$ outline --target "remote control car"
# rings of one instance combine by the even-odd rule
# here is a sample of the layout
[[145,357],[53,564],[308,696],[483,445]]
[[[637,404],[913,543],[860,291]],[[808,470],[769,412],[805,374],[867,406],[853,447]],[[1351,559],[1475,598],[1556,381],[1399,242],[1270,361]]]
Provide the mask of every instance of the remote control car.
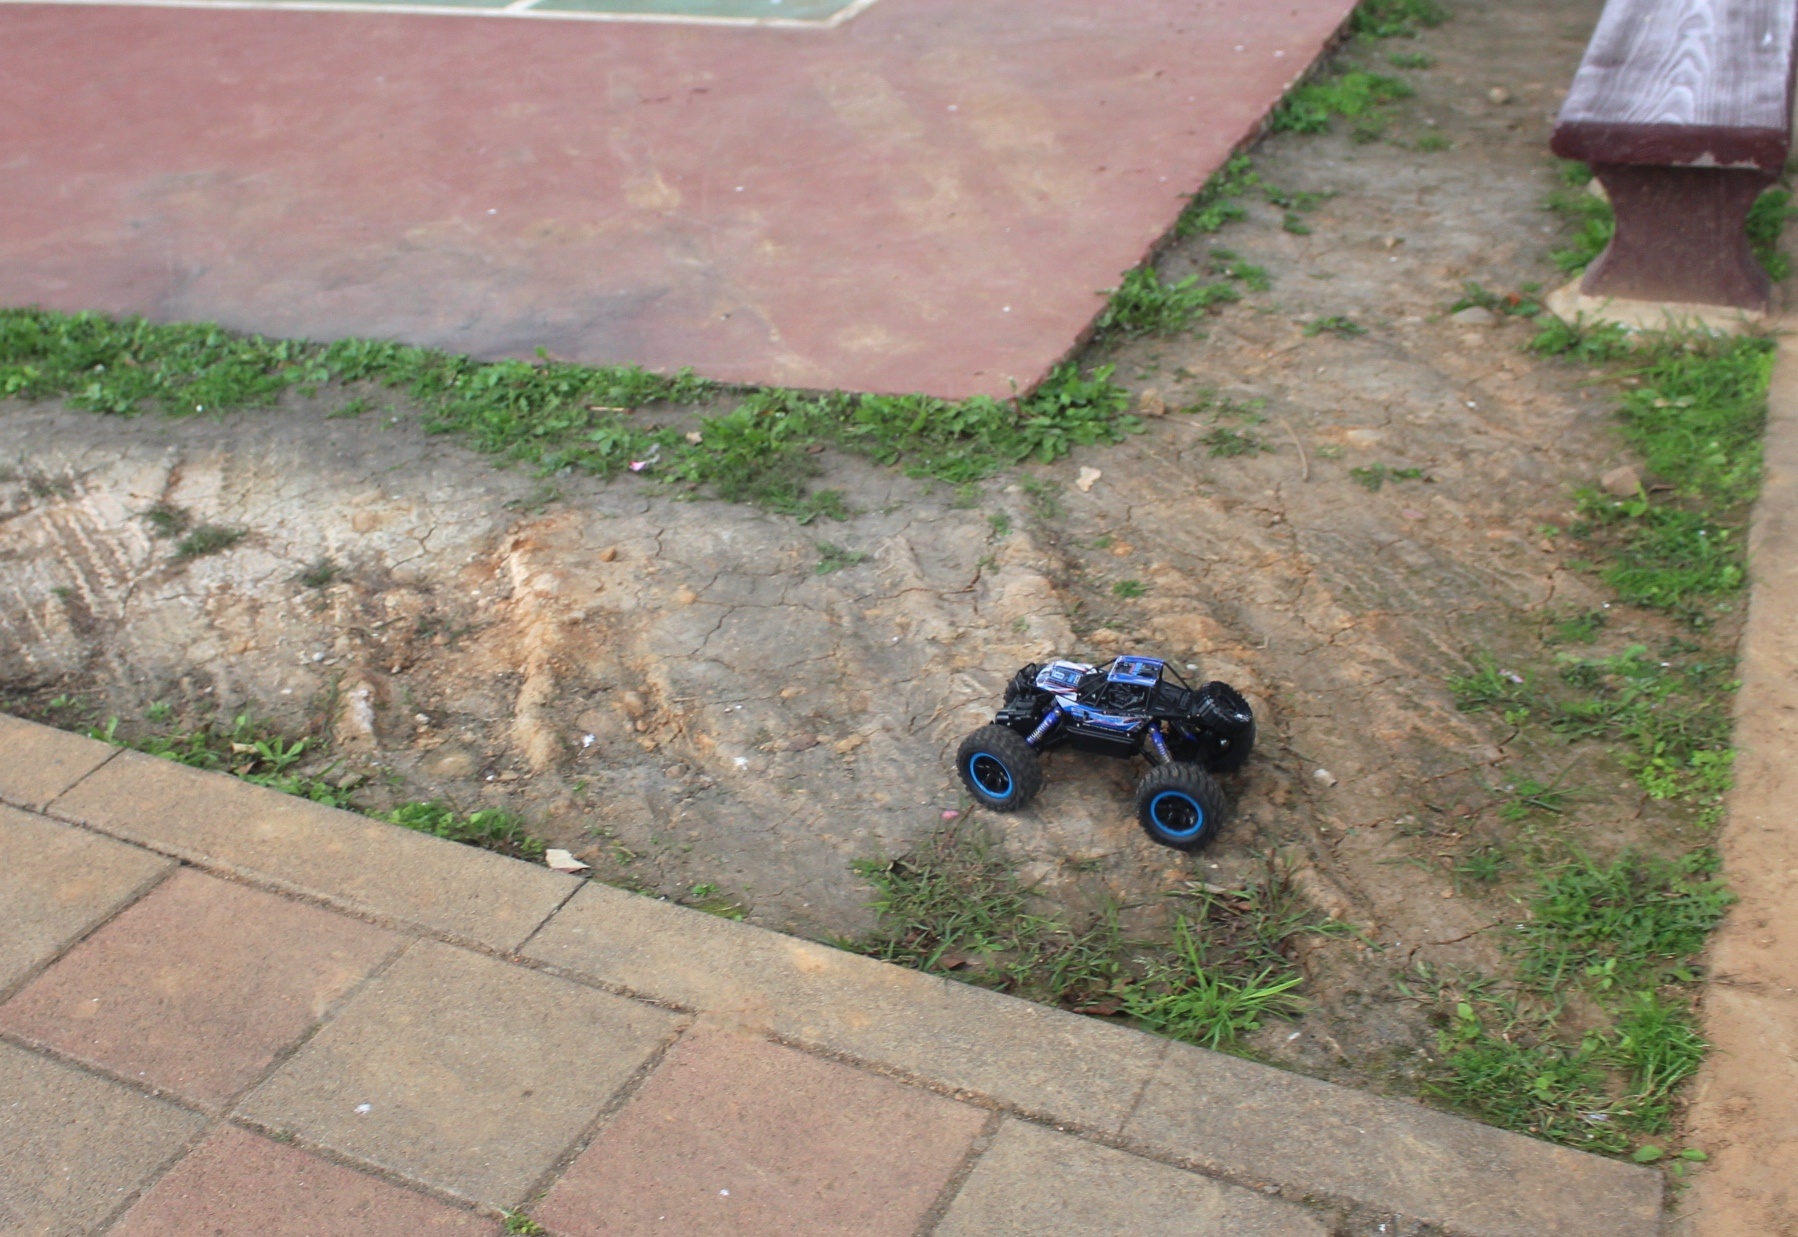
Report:
[[975,800],[997,812],[1023,808],[1043,786],[1040,753],[1062,746],[1124,758],[1142,755],[1152,766],[1137,787],[1136,804],[1140,824],[1155,842],[1184,851],[1197,851],[1213,841],[1229,808],[1226,797],[1212,775],[1240,770],[1254,748],[1255,724],[1251,707],[1234,688],[1216,680],[1194,689],[1161,659],[1131,655],[1097,666],[1065,660],[1023,666],[1007,686],[1004,705],[992,722],[968,735],[957,752],[957,770]]

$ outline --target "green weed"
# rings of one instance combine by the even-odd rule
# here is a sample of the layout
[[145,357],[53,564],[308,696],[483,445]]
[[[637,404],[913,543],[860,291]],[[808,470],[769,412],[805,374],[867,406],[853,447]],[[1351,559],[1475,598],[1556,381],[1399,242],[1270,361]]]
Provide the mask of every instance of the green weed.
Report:
[[830,542],[818,542],[816,548],[820,557],[813,573],[820,576],[834,573],[859,564],[867,560],[869,556],[866,552],[852,551]]
[[190,531],[177,543],[174,556],[177,561],[186,561],[223,552],[240,542],[247,534],[245,530],[210,524],[202,524]]
[[1175,234],[1182,238],[1219,232],[1228,223],[1240,221],[1248,217],[1248,211],[1238,200],[1259,185],[1259,177],[1253,170],[1249,155],[1239,154],[1231,157],[1183,210],[1175,226]]
[[688,892],[688,900],[685,904],[709,914],[734,921],[740,921],[746,918],[749,909],[737,899],[725,894],[717,883],[703,882],[691,886]]
[[1259,436],[1251,432],[1223,426],[1218,426],[1207,432],[1199,441],[1208,448],[1208,454],[1213,457],[1232,457],[1274,451]]
[[1271,287],[1271,282],[1265,268],[1240,259],[1236,253],[1227,249],[1215,248],[1210,251],[1212,272],[1240,282],[1253,291],[1268,291]]
[[1336,76],[1321,77],[1301,85],[1290,92],[1275,111],[1270,123],[1272,130],[1299,133],[1321,133],[1329,131],[1335,117],[1354,121],[1353,136],[1362,141],[1378,138],[1386,119],[1385,105],[1413,96],[1414,89],[1402,80],[1353,68]]
[[1227,282],[1217,281],[1201,285],[1196,275],[1190,275],[1174,283],[1165,283],[1151,265],[1127,272],[1094,326],[1098,332],[1118,334],[1129,337],[1172,334],[1186,328],[1213,305],[1240,300],[1240,294]]
[[144,512],[142,517],[154,536],[165,539],[174,539],[182,536],[191,525],[191,513],[184,509],[165,502],[158,502]]
[[1135,599],[1144,596],[1148,589],[1141,581],[1134,579],[1124,579],[1114,583],[1111,590],[1113,595],[1122,599]]
[[1419,152],[1434,153],[1450,150],[1454,145],[1453,141],[1444,134],[1431,128],[1418,136],[1413,143],[1413,148]]
[[1008,536],[1012,531],[1012,520],[1008,513],[1002,511],[993,513],[988,516],[988,521],[994,536],[1001,538]]
[[1227,1047],[1258,1029],[1266,1016],[1295,1016],[1305,1008],[1295,991],[1303,977],[1272,964],[1250,975],[1232,975],[1207,965],[1205,944],[1184,915],[1176,920],[1172,958],[1152,965],[1142,984],[1131,988],[1125,997],[1125,1009],[1149,1028],[1165,1035],[1215,1050]]
[[[154,732],[133,738],[121,734],[121,719],[112,717],[102,726],[86,730],[90,737],[195,768],[232,774],[245,781],[333,807],[353,808],[351,792],[331,785],[322,774],[309,776],[293,772],[293,767],[318,746],[312,737],[288,737],[242,712],[225,724],[213,720],[189,730],[167,733]],[[166,705],[150,710],[152,720],[167,720],[173,712]]]
[[1435,62],[1434,58],[1424,53],[1412,52],[1394,52],[1388,54],[1387,59],[1390,64],[1400,69],[1419,70],[1426,70],[1434,67]]
[[1351,318],[1340,315],[1333,315],[1312,320],[1303,329],[1303,334],[1311,338],[1327,332],[1346,338],[1358,337],[1366,334],[1366,328],[1355,322]]
[[1421,480],[1426,476],[1423,469],[1414,467],[1400,468],[1390,468],[1383,463],[1376,463],[1366,466],[1349,469],[1350,478],[1371,492],[1378,492],[1387,481]]
[[385,821],[437,837],[529,860],[541,859],[547,846],[542,840],[530,834],[516,815],[498,809],[482,809],[462,815],[444,800],[407,802],[378,817]]
[[1435,0],[1362,0],[1350,17],[1350,31],[1364,39],[1415,38],[1420,28],[1434,28],[1447,20],[1448,12]]
[[306,588],[313,589],[322,589],[334,581],[339,573],[337,566],[328,558],[322,557],[316,560],[295,577],[296,581]]
[[1529,903],[1530,917],[1513,929],[1519,948],[1519,976],[1526,982],[1548,991],[1568,981],[1585,981],[1600,989],[1633,988],[1677,978],[1692,979],[1687,967],[1735,897],[1715,875],[1719,864],[1714,852],[1702,847],[1677,860],[1628,853],[1605,866],[1581,854],[1542,874]]

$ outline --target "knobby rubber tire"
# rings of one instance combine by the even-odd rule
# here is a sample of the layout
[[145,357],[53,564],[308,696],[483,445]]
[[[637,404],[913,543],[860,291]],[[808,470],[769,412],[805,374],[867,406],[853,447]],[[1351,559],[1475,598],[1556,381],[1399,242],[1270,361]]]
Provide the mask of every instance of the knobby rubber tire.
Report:
[[1212,776],[1196,763],[1170,762],[1151,769],[1138,784],[1136,803],[1139,822],[1151,839],[1162,845],[1188,852],[1198,851],[1211,843],[1220,830],[1228,811],[1228,800]]
[[[1040,756],[1014,730],[1002,725],[990,724],[975,731],[964,739],[958,750],[956,762],[957,771],[964,785],[977,802],[997,813],[1021,809],[1040,791],[1043,781]],[[1006,791],[998,794],[999,778],[995,770],[1002,770]]]

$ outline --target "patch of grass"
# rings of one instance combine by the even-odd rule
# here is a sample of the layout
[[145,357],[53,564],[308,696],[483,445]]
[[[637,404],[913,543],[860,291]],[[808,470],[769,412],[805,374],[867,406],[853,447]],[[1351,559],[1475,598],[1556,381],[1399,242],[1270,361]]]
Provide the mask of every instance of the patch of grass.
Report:
[[242,541],[247,534],[246,530],[211,524],[201,524],[190,531],[176,544],[174,557],[178,561],[187,561],[224,552]]
[[1595,642],[1599,633],[1608,624],[1608,617],[1604,610],[1592,610],[1558,619],[1554,622],[1549,642],[1561,644],[1591,644]]
[[1302,981],[1300,974],[1272,964],[1250,975],[1234,975],[1207,965],[1206,948],[1184,915],[1175,921],[1173,957],[1151,967],[1143,983],[1126,993],[1125,1009],[1147,1027],[1167,1036],[1215,1050],[1225,1048],[1258,1029],[1266,1016],[1294,1016],[1306,1007],[1295,991]]
[[496,809],[483,809],[462,815],[444,800],[407,802],[378,817],[385,821],[437,837],[529,860],[541,860],[547,844],[529,833],[515,814]]
[[1094,326],[1098,332],[1133,337],[1171,334],[1185,329],[1208,309],[1218,304],[1240,300],[1240,294],[1226,280],[1201,284],[1197,275],[1190,275],[1174,283],[1165,283],[1151,265],[1127,272]]
[[1303,328],[1303,334],[1311,338],[1327,332],[1347,339],[1367,334],[1365,328],[1347,316],[1333,315],[1314,319]]
[[1015,865],[979,824],[961,820],[936,832],[902,859],[857,861],[853,869],[875,887],[874,909],[882,916],[878,932],[863,940],[838,942],[842,947],[907,966],[1096,1015],[1128,1014],[1150,1029],[1195,1043],[1228,1048],[1266,1017],[1297,1013],[1299,977],[1284,957],[1291,938],[1302,934],[1347,932],[1341,925],[1321,923],[1294,891],[1285,869],[1271,864],[1265,881],[1222,895],[1200,892],[1168,942],[1126,941],[1112,912],[1101,915],[1083,931],[1033,911],[1031,894],[1017,879]]
[[1286,211],[1282,221],[1282,230],[1291,234],[1303,236],[1311,234],[1312,230],[1298,213],[1291,211]]
[[1040,520],[1056,519],[1066,513],[1060,499],[1063,488],[1057,481],[1027,475],[1020,482],[1022,488],[1031,500],[1032,513]]
[[1377,462],[1367,466],[1351,468],[1348,473],[1351,479],[1371,492],[1379,492],[1388,481],[1422,480],[1425,476],[1424,470],[1416,467],[1391,468],[1383,463]]
[[[250,783],[333,807],[353,809],[352,793],[324,780],[330,769],[311,775],[300,774],[293,768],[320,746],[316,738],[288,736],[242,712],[226,723],[212,720],[188,730],[144,734],[133,737],[121,733],[121,719],[113,716],[103,725],[85,730],[89,737],[195,768],[231,774]],[[173,711],[166,705],[150,709],[151,721],[168,721]]]
[[142,517],[154,536],[164,539],[178,538],[187,531],[191,524],[191,513],[187,510],[165,502],[158,502],[143,513]]
[[988,522],[994,536],[1001,538],[1008,536],[1012,531],[1012,522],[1009,514],[1002,511],[993,513],[988,516]]
[[1610,362],[1621,392],[1620,421],[1624,439],[1668,489],[1621,500],[1591,489],[1575,496],[1582,522],[1569,531],[1605,555],[1599,574],[1628,603],[1670,612],[1700,626],[1707,622],[1707,605],[1740,590],[1746,582],[1744,531],[1761,476],[1761,443],[1775,342],[1759,336],[1658,335],[1630,339],[1551,322],[1535,341],[1539,351],[1564,353],[1595,363]]
[[1715,875],[1720,864],[1714,852],[1702,847],[1676,860],[1629,853],[1604,866],[1581,854],[1542,874],[1530,902],[1530,917],[1513,929],[1519,948],[1519,976],[1526,982],[1548,991],[1577,978],[1605,990],[1615,987],[1634,989],[1674,980],[1690,982],[1694,977],[1685,964],[1695,957],[1735,897]]
[[1239,154],[1231,157],[1184,208],[1175,226],[1175,234],[1182,238],[1218,232],[1229,223],[1247,219],[1248,212],[1239,199],[1259,186],[1259,178],[1253,169],[1250,156]]
[[1349,26],[1351,32],[1364,39],[1415,38],[1420,29],[1440,26],[1448,17],[1447,10],[1435,0],[1362,0],[1351,16]]
[[806,449],[829,441],[915,475],[961,485],[1030,459],[1051,463],[1076,446],[1116,442],[1141,424],[1127,414],[1129,393],[1112,382],[1108,366],[1087,374],[1064,364],[1028,396],[1006,402],[983,397],[952,403],[923,396],[814,395],[773,388],[748,390],[733,411],[703,421],[696,441],[682,429],[641,424],[630,411],[655,403],[690,403],[727,393],[686,370],[667,376],[628,366],[583,366],[549,360],[489,362],[381,341],[347,340],[326,345],[235,334],[209,324],[159,325],[136,319],[24,309],[0,311],[0,395],[29,399],[65,398],[74,408],[125,416],[153,406],[171,414],[218,413],[272,405],[288,388],[309,394],[329,383],[370,383],[403,392],[420,406],[426,431],[453,435],[476,450],[535,466],[548,474],[568,467],[608,477],[629,470],[679,488],[757,504],[806,520],[849,514],[840,492],[812,493],[808,482],[820,471]]
[[507,1210],[504,1214],[504,1232],[509,1235],[520,1235],[520,1237],[540,1237],[547,1232],[535,1221],[523,1212]]
[[296,581],[304,587],[310,589],[321,589],[326,587],[338,577],[339,570],[335,563],[327,557],[321,557],[308,566],[295,577]]
[[749,908],[737,899],[723,892],[719,885],[709,882],[701,882],[690,887],[684,904],[709,914],[734,921],[741,921],[746,918]]
[[1211,457],[1233,457],[1265,452],[1271,453],[1274,449],[1252,432],[1218,425],[1201,437],[1200,442],[1206,446]]
[[1419,152],[1434,153],[1450,150],[1454,145],[1453,141],[1444,134],[1437,130],[1432,129],[1426,131],[1418,136],[1413,143],[1413,148]]
[[1222,248],[1213,248],[1210,252],[1212,272],[1242,283],[1253,291],[1268,291],[1272,286],[1265,267],[1243,261],[1234,251]]
[[1521,293],[1501,294],[1490,291],[1476,281],[1466,281],[1463,285],[1463,295],[1445,311],[1451,314],[1470,307],[1484,308],[1496,315],[1532,318],[1543,313],[1543,306],[1535,297]]
[[[1688,987],[1697,979],[1691,965],[1732,897],[1717,878],[1715,854],[1702,848],[1675,860],[1629,853],[1605,865],[1578,853],[1538,873],[1524,920],[1511,929],[1523,985],[1508,993],[1492,980],[1470,975],[1445,983],[1419,967],[1419,976],[1433,985],[1441,1059],[1427,1090],[1492,1123],[1566,1144],[1651,1163],[1665,1156],[1664,1148],[1641,1140],[1670,1131],[1674,1090],[1697,1069],[1707,1048],[1695,1025]],[[1583,990],[1608,1024],[1574,1033],[1561,1022],[1570,988]]]
[[869,556],[866,552],[852,551],[833,543],[819,542],[816,547],[820,557],[813,574],[822,576],[855,566],[867,560]]
[[1396,68],[1412,70],[1426,70],[1434,67],[1435,61],[1433,57],[1420,52],[1394,52],[1388,54],[1387,61]]
[[1695,658],[1670,648],[1663,659],[1650,656],[1645,646],[1633,646],[1612,657],[1584,659],[1563,655],[1558,664],[1561,686],[1551,687],[1481,656],[1473,672],[1449,682],[1458,707],[1469,712],[1499,712],[1509,726],[1537,725],[1569,742],[1592,739],[1617,746],[1617,756],[1651,800],[1677,800],[1694,808],[1699,825],[1708,828],[1720,816],[1723,793],[1729,788],[1733,753],[1730,747],[1730,660],[1720,657]]
[[1387,116],[1385,105],[1410,97],[1415,93],[1410,85],[1399,79],[1358,69],[1352,69],[1337,75],[1320,77],[1291,90],[1274,113],[1269,126],[1276,132],[1321,133],[1330,131],[1334,119],[1343,118],[1353,122],[1352,135],[1358,140],[1376,140],[1383,131]]
[[1123,599],[1135,599],[1144,596],[1148,589],[1141,581],[1134,579],[1124,579],[1114,583],[1111,591],[1114,596]]

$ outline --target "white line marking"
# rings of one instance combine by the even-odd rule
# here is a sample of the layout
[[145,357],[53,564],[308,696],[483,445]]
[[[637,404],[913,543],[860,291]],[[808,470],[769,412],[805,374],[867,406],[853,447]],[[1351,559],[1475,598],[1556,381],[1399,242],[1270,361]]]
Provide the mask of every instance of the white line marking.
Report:
[[54,4],[94,6],[325,12],[548,19],[624,23],[672,24],[725,27],[823,30],[835,28],[870,8],[878,0],[855,0],[825,19],[711,17],[683,14],[592,12],[534,8],[544,0],[516,0],[502,7],[480,8],[409,3],[386,3],[376,0],[364,4],[337,0],[0,0],[0,4]]

